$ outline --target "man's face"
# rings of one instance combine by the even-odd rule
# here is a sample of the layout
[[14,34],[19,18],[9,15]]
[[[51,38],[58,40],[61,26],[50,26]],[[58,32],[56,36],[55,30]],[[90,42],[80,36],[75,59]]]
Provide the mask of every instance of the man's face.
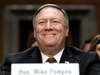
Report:
[[65,20],[63,15],[61,11],[55,8],[51,7],[47,7],[43,9],[37,14],[35,22],[34,35],[35,39],[36,38],[39,45],[40,46],[48,47],[59,46],[64,46],[65,44],[65,37],[68,36],[69,26],[67,26],[69,25],[65,26]]

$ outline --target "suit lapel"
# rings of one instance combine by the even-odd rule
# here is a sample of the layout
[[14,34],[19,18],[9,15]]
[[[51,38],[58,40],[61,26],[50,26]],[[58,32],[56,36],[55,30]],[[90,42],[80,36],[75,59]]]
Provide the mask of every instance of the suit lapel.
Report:
[[[30,63],[42,63],[42,61],[41,54],[39,49],[34,49],[36,50],[32,52],[34,53],[31,53],[28,57],[27,62]],[[61,63],[65,63],[67,60],[69,63],[73,63],[74,61],[73,55],[72,54],[69,49],[65,46],[65,48],[62,55],[60,62]]]
[[27,61],[29,62],[27,63],[42,63],[42,60],[41,55],[39,49],[37,49],[29,56]]
[[62,55],[60,62],[61,63],[65,63],[66,61],[70,63],[73,63],[74,61],[73,55],[71,53],[69,49],[65,47],[65,48]]

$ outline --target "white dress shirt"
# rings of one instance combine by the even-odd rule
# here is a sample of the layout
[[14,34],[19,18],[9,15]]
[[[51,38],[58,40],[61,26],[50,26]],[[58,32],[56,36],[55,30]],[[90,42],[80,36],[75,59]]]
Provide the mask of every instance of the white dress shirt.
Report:
[[[55,55],[54,58],[56,59],[57,63],[59,63],[63,52],[64,51],[64,47],[60,52]],[[41,52],[42,59],[42,63],[49,63],[45,61],[48,60],[46,59],[51,58],[47,56]]]

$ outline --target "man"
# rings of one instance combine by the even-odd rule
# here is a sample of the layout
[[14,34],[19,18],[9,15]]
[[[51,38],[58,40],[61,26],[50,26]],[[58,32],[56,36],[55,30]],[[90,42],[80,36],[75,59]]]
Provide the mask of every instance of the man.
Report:
[[100,75],[100,69],[99,58],[97,54],[98,53],[92,53],[92,52],[87,54],[85,58],[79,62],[79,61],[86,52],[83,51],[77,48],[73,47],[65,46],[65,39],[68,35],[69,29],[68,20],[68,16],[66,12],[58,6],[54,4],[46,4],[42,6],[36,11],[36,12],[33,19],[34,33],[34,37],[36,38],[38,45],[38,47],[36,47],[30,48],[20,53],[18,53],[8,54],[5,59],[5,61],[3,65],[2,72],[3,70],[5,75],[9,75],[11,71],[11,64],[14,63],[47,63],[48,58],[54,58],[56,59],[56,63],[65,63],[65,61],[69,61],[69,63],[79,63],[80,69],[80,75]]

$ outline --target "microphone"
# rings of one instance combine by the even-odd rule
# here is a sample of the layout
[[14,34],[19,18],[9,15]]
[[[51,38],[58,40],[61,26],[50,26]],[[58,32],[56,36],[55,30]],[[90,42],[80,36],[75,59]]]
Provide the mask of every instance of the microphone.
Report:
[[94,45],[87,51],[79,61],[79,64],[89,52],[93,47],[100,43],[100,38],[96,38],[98,39],[96,40]]
[[95,43],[96,45],[100,43],[100,37],[98,38],[97,39]]

